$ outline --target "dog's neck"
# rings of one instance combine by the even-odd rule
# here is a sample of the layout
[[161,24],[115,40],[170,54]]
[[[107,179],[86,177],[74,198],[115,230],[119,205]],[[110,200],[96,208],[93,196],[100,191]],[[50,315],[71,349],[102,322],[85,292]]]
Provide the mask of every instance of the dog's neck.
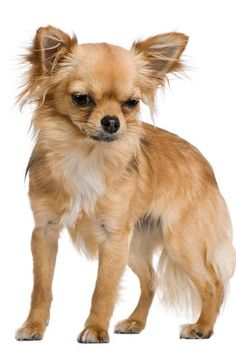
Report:
[[[75,131],[75,127],[70,127],[65,120],[58,124],[59,117],[55,117],[55,120],[50,119],[43,122],[36,118],[38,131],[36,146],[40,146],[40,153],[45,155],[43,158],[47,166],[53,179],[60,189],[64,190],[68,198],[68,202],[67,209],[62,218],[63,223],[71,227],[75,222],[81,210],[88,214],[94,213],[97,199],[106,195],[112,186],[122,184],[122,179],[129,174],[132,169],[136,174],[136,159],[139,153],[139,136],[135,135],[128,140],[122,139],[112,142],[99,142],[87,137],[82,136],[79,132]],[[46,149],[41,149],[43,145]],[[42,114],[39,118],[42,118]]]

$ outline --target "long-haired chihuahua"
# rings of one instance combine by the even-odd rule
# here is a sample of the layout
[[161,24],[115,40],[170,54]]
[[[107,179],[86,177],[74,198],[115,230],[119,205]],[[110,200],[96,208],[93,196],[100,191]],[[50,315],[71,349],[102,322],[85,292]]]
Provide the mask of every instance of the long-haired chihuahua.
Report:
[[[76,247],[84,249],[89,256],[97,256],[99,263],[96,284],[92,300],[90,313],[78,338],[81,343],[105,343],[109,341],[108,330],[117,295],[120,280],[127,263],[139,278],[141,293],[137,306],[128,318],[118,323],[115,329],[115,333],[138,333],[144,329],[157,284],[161,291],[162,299],[169,305],[183,306],[197,311],[196,322],[182,327],[180,337],[197,339],[210,337],[224,296],[226,287],[236,265],[236,258],[231,239],[231,222],[225,202],[219,191],[212,168],[198,150],[180,137],[139,120],[140,101],[154,109],[156,89],[164,84],[168,74],[183,70],[180,58],[189,38],[183,34],[171,32],[135,42],[129,50],[105,43],[77,45],[77,39],[49,25],[38,29],[31,48],[25,58],[29,65],[24,87],[20,95],[21,105],[31,102],[36,106],[32,121],[36,136],[36,142],[27,169],[29,173],[29,195],[35,223],[32,235],[32,245],[34,280],[30,312],[24,324],[17,330],[16,340],[38,340],[42,338],[48,322],[52,295],[51,289],[60,231],[66,227]],[[154,253],[159,251],[160,255],[157,271],[153,268],[152,260]]]

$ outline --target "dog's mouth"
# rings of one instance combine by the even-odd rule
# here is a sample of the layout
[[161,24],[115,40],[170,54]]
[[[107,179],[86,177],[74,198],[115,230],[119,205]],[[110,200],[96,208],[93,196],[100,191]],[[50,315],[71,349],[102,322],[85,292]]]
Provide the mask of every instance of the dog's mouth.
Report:
[[92,138],[94,140],[102,142],[111,142],[119,139],[119,134],[111,134],[107,135],[109,134],[99,133],[101,134],[91,135],[90,134],[90,138]]

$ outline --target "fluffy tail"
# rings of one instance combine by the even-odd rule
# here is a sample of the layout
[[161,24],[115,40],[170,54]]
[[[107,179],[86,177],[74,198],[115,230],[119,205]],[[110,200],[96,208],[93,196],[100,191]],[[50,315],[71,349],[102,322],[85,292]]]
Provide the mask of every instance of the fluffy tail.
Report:
[[[201,308],[201,298],[197,288],[187,275],[177,258],[170,256],[164,245],[160,258],[158,267],[159,287],[159,292],[160,298],[168,307],[172,307],[179,311],[183,312],[194,317],[194,318],[199,315]],[[204,241],[206,252],[206,258],[205,262],[213,268],[218,278],[224,287],[224,301],[227,290],[228,284],[236,266],[236,253],[232,244],[232,229],[230,219],[226,205],[222,197],[218,194],[217,199],[217,204],[214,205],[215,212],[217,211],[213,222],[209,228],[208,238]],[[208,275],[207,269],[203,261],[199,267],[199,272],[198,276],[207,279]],[[196,250],[189,249],[189,253],[192,253],[192,257],[196,256]],[[196,269],[198,266],[197,262],[200,258],[196,257]]]
[[184,271],[182,267],[175,262],[169,257],[165,248],[164,248],[161,254],[158,266],[158,294],[161,301],[169,308],[173,308],[178,314],[183,313],[189,316],[197,317],[200,312],[201,308],[201,298],[199,293],[196,287],[192,281],[188,277]]

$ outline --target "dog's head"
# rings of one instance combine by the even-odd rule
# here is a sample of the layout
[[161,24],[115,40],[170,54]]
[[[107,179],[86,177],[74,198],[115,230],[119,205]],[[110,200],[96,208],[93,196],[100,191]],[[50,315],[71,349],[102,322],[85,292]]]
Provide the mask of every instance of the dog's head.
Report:
[[39,28],[27,58],[31,65],[28,75],[26,86],[21,96],[22,102],[32,101],[37,103],[41,108],[50,107],[54,112],[78,128],[79,133],[96,141],[112,142],[122,137],[128,130],[132,131],[138,124],[139,103],[142,101],[151,107],[154,105],[156,88],[164,83],[167,73],[181,70],[180,56],[187,43],[187,37],[180,33],[171,33],[155,36],[143,41],[135,42],[129,51],[120,47],[104,43],[98,44],[87,44],[77,45],[76,36],[72,38],[60,30],[49,26],[44,28]]

